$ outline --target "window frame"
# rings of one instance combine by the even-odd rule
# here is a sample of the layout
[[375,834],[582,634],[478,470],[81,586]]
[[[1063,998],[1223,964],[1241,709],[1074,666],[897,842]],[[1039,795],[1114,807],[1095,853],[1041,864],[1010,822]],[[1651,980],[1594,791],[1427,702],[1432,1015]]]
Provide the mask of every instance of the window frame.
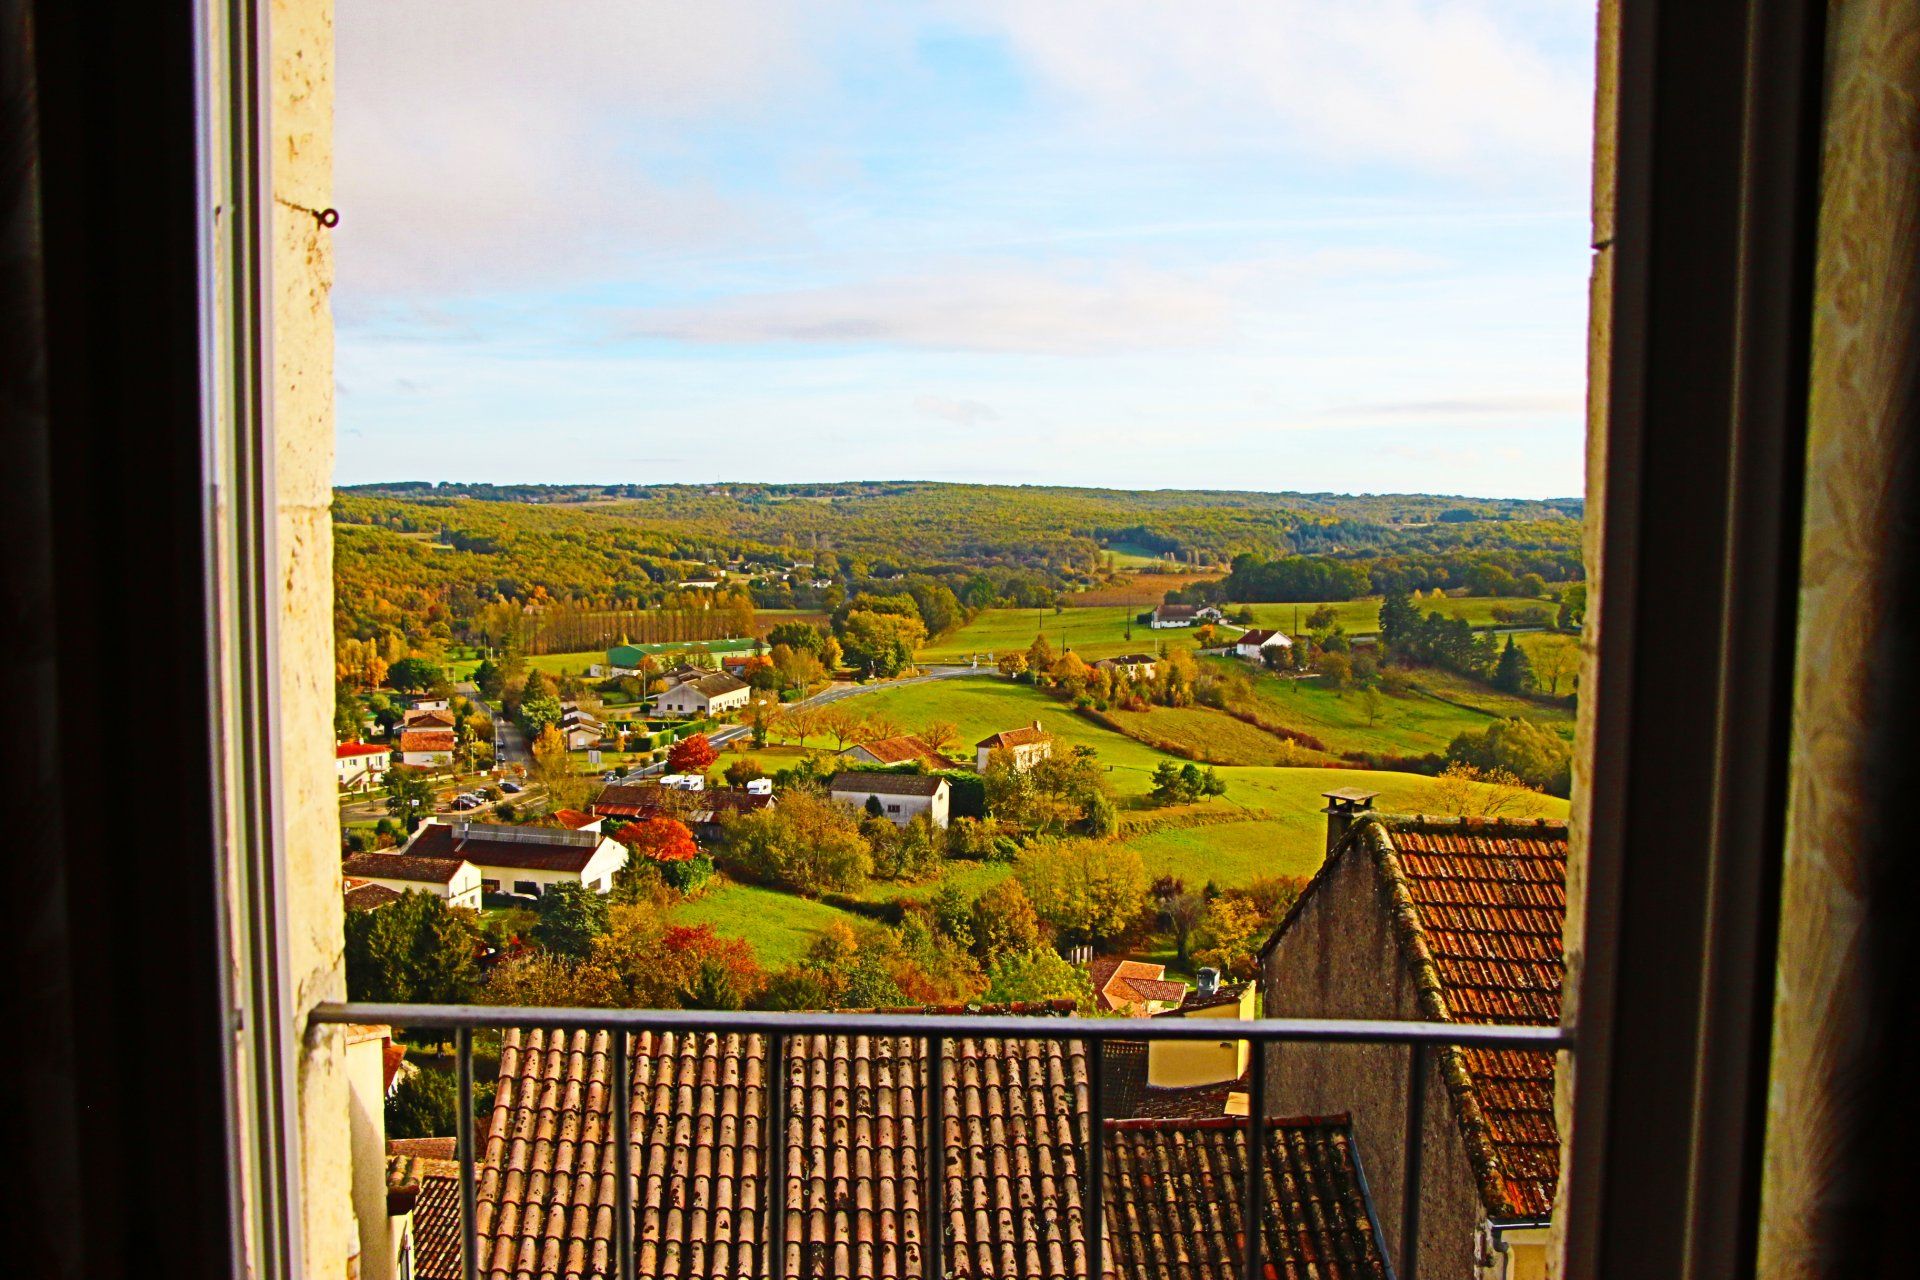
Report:
[[[88,666],[128,602],[163,620],[146,642],[184,691],[164,704],[179,732],[207,749],[155,753],[143,796],[167,816],[179,856],[133,859],[112,876],[125,906],[63,896],[48,914],[69,955],[71,1025],[46,1023],[76,1059],[68,1129],[90,1157],[53,1145],[38,1218],[93,1275],[132,1273],[154,1255],[199,1272],[293,1276],[301,1266],[290,998],[281,964],[285,923],[270,898],[236,899],[236,876],[270,887],[279,865],[272,621],[271,349],[266,295],[267,7],[251,0],[127,7],[104,23],[78,0],[32,0],[48,401],[60,424],[35,436],[45,453],[18,473],[47,497],[44,527],[61,577],[32,640],[65,652],[58,697],[74,724],[104,722]],[[1752,1269],[1784,786],[1819,121],[1822,8],[1806,0],[1680,5],[1634,0],[1619,5],[1617,171],[1606,395],[1596,671],[1585,687],[1596,742],[1586,809],[1585,955],[1578,986],[1580,1048],[1560,1224],[1572,1240],[1567,1276],[1726,1275]],[[86,815],[98,794],[85,743],[45,744],[43,794],[54,811]],[[169,999],[149,999],[136,903],[186,902],[170,933]],[[219,1195],[206,1179],[144,1179],[110,1154],[123,1146],[174,1151],[188,1167],[232,1170]],[[1706,854],[1683,883],[1664,873],[1676,830]],[[1662,634],[1717,636],[1698,653],[1646,664]],[[178,606],[198,592],[236,643],[210,654],[204,615]],[[184,1046],[124,1070],[113,1053],[126,1039]],[[99,864],[84,831],[59,838],[76,876]],[[158,1087],[170,1090],[167,1109],[112,1105]]]

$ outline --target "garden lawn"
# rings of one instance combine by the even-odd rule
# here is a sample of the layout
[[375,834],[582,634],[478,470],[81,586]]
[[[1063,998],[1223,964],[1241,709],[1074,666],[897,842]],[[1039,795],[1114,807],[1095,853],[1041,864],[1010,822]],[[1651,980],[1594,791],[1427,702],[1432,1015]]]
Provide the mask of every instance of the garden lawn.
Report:
[[964,661],[975,655],[998,657],[1009,650],[1026,651],[1042,628],[1057,655],[1064,644],[1087,661],[1133,652],[1155,652],[1161,640],[1192,647],[1191,631],[1173,630],[1155,631],[1135,621],[1128,639],[1128,622],[1142,610],[1136,607],[1117,605],[1098,607],[1070,607],[1057,614],[1051,609],[986,609],[960,630],[938,638],[919,652],[918,660],[925,663]]
[[763,967],[770,971],[799,961],[815,939],[832,923],[863,924],[862,917],[825,904],[765,887],[727,882],[700,898],[675,907],[671,913],[672,923],[688,925],[708,924],[718,934],[746,938]]

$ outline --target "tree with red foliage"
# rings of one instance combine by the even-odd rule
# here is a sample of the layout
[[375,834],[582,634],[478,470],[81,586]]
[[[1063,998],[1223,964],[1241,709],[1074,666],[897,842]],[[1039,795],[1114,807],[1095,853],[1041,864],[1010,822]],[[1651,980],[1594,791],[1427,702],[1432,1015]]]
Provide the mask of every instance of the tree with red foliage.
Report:
[[717,758],[717,752],[705,734],[695,734],[676,743],[668,750],[668,770],[673,773],[703,773]]
[[750,946],[744,939],[716,934],[709,925],[668,927],[662,940],[663,968],[672,975],[682,1005],[689,1008],[738,1009],[759,994],[767,979]]
[[699,851],[692,832],[686,825],[672,818],[656,817],[631,822],[619,829],[614,838],[624,845],[637,857],[657,863],[682,862],[695,858]]

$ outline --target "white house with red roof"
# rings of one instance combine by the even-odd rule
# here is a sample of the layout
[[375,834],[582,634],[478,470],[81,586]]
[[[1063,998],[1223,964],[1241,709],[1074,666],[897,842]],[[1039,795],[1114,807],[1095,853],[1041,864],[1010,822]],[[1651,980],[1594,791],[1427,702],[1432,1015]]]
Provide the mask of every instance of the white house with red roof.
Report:
[[426,858],[460,858],[477,866],[484,890],[538,897],[554,884],[578,883],[600,894],[611,892],[615,874],[629,858],[627,847],[596,829],[573,830],[560,827],[530,827],[455,820],[433,820],[422,825],[401,853]]
[[386,746],[352,741],[336,745],[336,777],[339,788],[345,791],[367,791],[379,784],[380,777],[390,764],[391,750]]

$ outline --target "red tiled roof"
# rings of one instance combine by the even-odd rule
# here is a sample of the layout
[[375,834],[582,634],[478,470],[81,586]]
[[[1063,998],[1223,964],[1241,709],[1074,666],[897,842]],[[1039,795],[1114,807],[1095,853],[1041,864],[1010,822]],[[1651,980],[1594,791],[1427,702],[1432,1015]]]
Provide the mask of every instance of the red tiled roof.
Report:
[[500,827],[477,823],[450,824],[434,822],[421,826],[405,852],[426,857],[458,857],[481,865],[577,873],[585,869],[599,848],[599,841],[587,842],[595,833],[579,833],[553,828],[525,827]]
[[411,1189],[415,1192],[412,1206],[414,1275],[421,1280],[460,1280],[463,1274],[459,1166],[454,1157],[456,1142],[452,1137],[388,1141],[387,1180],[390,1192]]
[[342,862],[343,875],[360,879],[394,879],[412,882],[445,885],[455,877],[464,860],[458,857],[434,856],[428,851],[420,849],[417,841],[404,852],[380,852],[355,854]]
[[[1105,1127],[1108,1156],[1107,1232],[1112,1273],[1125,1277],[1229,1277],[1240,1274],[1244,1233],[1240,1190],[1248,1160],[1247,1120],[1238,1116],[1201,1119],[1108,1121]],[[1270,1120],[1259,1165],[1265,1190],[1260,1218],[1268,1276],[1342,1280],[1387,1277],[1377,1228],[1348,1119],[1343,1117]]]
[[977,743],[977,747],[990,749],[1008,749],[1019,746],[1036,744],[1050,741],[1050,736],[1037,723],[1030,725],[995,733]]
[[[785,1215],[787,1255],[777,1273],[813,1277],[910,1277],[923,1274],[926,1042],[914,1036],[799,1036],[771,1069],[759,1036],[642,1034],[633,1039],[631,1120],[637,1271],[645,1277],[764,1276],[768,1179],[763,1115],[771,1081],[787,1093],[786,1184],[776,1199]],[[946,1271],[955,1276],[1068,1277],[1087,1270],[1082,1158],[1089,1120],[1085,1042],[981,1039],[946,1042],[943,1135]],[[497,1102],[477,1177],[483,1270],[495,1278],[605,1276],[612,1270],[616,1155],[610,1144],[610,1033],[509,1030],[503,1034]],[[1235,1275],[1238,1195],[1234,1178],[1245,1161],[1241,1122],[1109,1127],[1106,1214],[1110,1276]],[[1267,1159],[1267,1247],[1273,1276],[1384,1276],[1352,1144],[1341,1121],[1281,1121]]]
[[866,771],[843,771],[834,775],[827,786],[831,795],[862,794],[932,797],[949,785],[945,779],[921,774]]
[[848,752],[863,750],[879,763],[888,765],[909,763],[917,761],[938,769],[950,768],[952,763],[916,735],[901,735],[858,744]]
[[1089,966],[1089,975],[1099,1008],[1108,1011],[1154,1002],[1178,1003],[1188,990],[1183,983],[1164,981],[1165,966],[1109,956],[1094,957]]
[[382,755],[390,753],[390,747],[364,743],[357,741],[350,741],[336,745],[336,759],[353,758],[378,754]]
[[378,909],[398,900],[403,895],[389,887],[358,879],[347,879],[344,883],[344,905],[347,910],[368,911]]
[[[1565,824],[1430,824],[1395,822],[1389,833],[1438,984],[1442,1013],[1451,1021],[1555,1026],[1560,1022],[1568,844]],[[1472,1092],[1465,1102],[1483,1118],[1500,1186],[1511,1212],[1532,1216],[1550,1213],[1559,1169],[1559,1141],[1554,1116],[1554,1059],[1550,1053],[1464,1050],[1460,1054]]]
[[451,729],[429,729],[425,730],[404,730],[401,735],[401,751],[406,752],[434,752],[453,751],[455,744],[455,735]]
[[569,808],[563,808],[553,812],[551,817],[562,826],[576,831],[602,820],[596,815]]
[[[1413,970],[1423,1016],[1438,1022],[1557,1026],[1561,1011],[1567,834],[1566,823],[1431,819],[1370,814],[1357,823],[1266,944],[1274,946],[1338,857],[1369,850],[1380,874],[1382,894],[1399,932],[1403,959]],[[1557,1183],[1560,1150],[1554,1116],[1554,1056],[1536,1051],[1446,1049],[1441,1063],[1488,1211],[1496,1215],[1534,1217],[1550,1214]]]
[[403,714],[403,728],[429,731],[440,729],[452,730],[455,726],[455,720],[451,712],[438,709],[410,710]]

